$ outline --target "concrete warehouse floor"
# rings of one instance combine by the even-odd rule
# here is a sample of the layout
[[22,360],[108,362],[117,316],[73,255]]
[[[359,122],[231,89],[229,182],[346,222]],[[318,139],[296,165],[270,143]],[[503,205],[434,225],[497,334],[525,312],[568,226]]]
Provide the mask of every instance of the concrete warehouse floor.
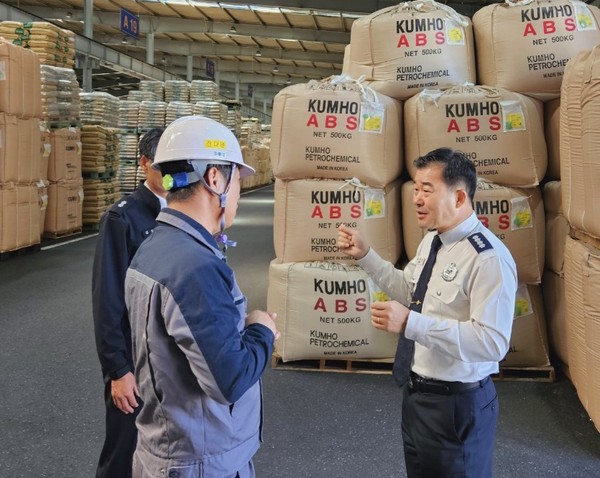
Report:
[[[67,238],[82,240],[61,244],[52,240],[52,248],[0,262],[0,478],[18,477],[84,478],[93,476],[103,439],[102,379],[94,345],[90,298],[92,260],[96,236]],[[259,478],[372,478],[405,476],[402,454],[400,427],[400,394],[389,375],[341,374],[268,369],[264,377],[265,407],[264,445],[254,459]],[[501,404],[494,472],[497,478],[562,477],[600,477],[600,436],[580,403],[570,382],[560,375],[554,383],[530,382],[496,382]],[[249,301],[249,308],[266,308],[269,262],[274,256],[272,241],[273,186],[243,195],[236,224],[228,235],[238,241],[238,247],[229,251],[230,262]]]

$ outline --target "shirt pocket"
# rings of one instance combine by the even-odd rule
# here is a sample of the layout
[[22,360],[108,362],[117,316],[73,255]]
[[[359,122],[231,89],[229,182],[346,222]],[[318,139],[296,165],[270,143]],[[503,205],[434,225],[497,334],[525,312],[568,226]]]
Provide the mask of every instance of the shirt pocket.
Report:
[[[459,284],[455,283],[446,283],[444,284],[438,284],[431,286],[430,296],[432,300],[432,305],[436,314],[440,316],[450,316],[453,318],[457,318],[461,316],[463,312],[466,312],[468,317],[469,304],[468,299]],[[451,314],[447,314],[449,310],[453,310]]]

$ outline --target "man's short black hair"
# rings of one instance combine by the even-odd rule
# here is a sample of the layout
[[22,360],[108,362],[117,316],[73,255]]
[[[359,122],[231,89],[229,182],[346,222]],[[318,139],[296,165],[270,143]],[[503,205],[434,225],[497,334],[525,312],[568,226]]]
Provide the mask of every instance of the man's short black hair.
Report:
[[474,201],[474,197],[477,184],[477,175],[475,166],[466,156],[463,152],[449,148],[444,147],[432,151],[416,159],[414,163],[417,169],[422,169],[429,166],[433,163],[437,163],[443,165],[443,178],[446,184],[451,187],[455,187],[459,183],[463,183],[472,204]]
[[[197,181],[185,187],[169,190],[167,196],[167,201],[186,201],[191,197],[198,188],[202,186],[202,181]],[[181,172],[193,172],[194,170],[189,161],[181,160],[161,164],[161,172],[163,176],[167,174],[175,174]],[[207,173],[210,168],[216,168],[226,178],[230,178],[232,170],[232,165],[214,164],[208,164],[206,171]]]
[[164,131],[164,127],[159,127],[151,130],[144,134],[140,139],[138,148],[139,150],[139,157],[146,156],[150,161],[154,161],[156,151],[159,140]]

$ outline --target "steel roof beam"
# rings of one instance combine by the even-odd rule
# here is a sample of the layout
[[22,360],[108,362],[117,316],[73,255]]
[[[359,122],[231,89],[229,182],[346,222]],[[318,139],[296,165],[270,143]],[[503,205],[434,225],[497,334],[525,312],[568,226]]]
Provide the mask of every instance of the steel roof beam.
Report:
[[[255,25],[236,24],[237,35],[278,39],[346,44],[350,42],[350,32],[344,32],[295,28]],[[216,22],[204,20],[140,15],[140,32],[144,34],[151,33],[206,33],[230,35],[231,22]],[[50,19],[61,19],[66,18],[67,12],[71,12],[73,20],[83,20],[83,11],[79,10],[42,7],[33,7],[27,6],[28,11],[43,18]],[[120,13],[94,11],[93,16],[94,23],[113,26],[118,29],[120,23]]]
[[[155,40],[154,45],[155,51],[165,52],[174,55],[189,56],[187,55],[208,57],[215,56],[254,56],[256,52],[256,46],[249,46],[227,45],[204,42],[197,42],[173,40]],[[318,62],[338,64],[343,64],[343,53],[329,53],[294,51],[277,49],[261,48],[261,58],[284,60]],[[145,50],[146,46],[143,40],[134,41],[130,38],[128,46],[134,48]],[[103,43],[109,45],[122,46],[121,41],[122,37],[114,37],[113,39]]]

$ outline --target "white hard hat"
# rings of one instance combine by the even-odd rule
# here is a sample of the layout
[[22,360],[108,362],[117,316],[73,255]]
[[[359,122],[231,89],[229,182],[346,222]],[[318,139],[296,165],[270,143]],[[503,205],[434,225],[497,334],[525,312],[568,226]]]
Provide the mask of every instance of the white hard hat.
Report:
[[173,121],[164,131],[158,144],[153,164],[153,168],[160,169],[161,164],[176,161],[187,161],[194,165],[196,172],[200,170],[198,162],[203,163],[204,168],[209,164],[225,164],[234,163],[239,169],[241,178],[254,174],[255,170],[251,167],[245,164],[239,144],[235,136],[226,126],[212,119],[200,116],[186,116]]

